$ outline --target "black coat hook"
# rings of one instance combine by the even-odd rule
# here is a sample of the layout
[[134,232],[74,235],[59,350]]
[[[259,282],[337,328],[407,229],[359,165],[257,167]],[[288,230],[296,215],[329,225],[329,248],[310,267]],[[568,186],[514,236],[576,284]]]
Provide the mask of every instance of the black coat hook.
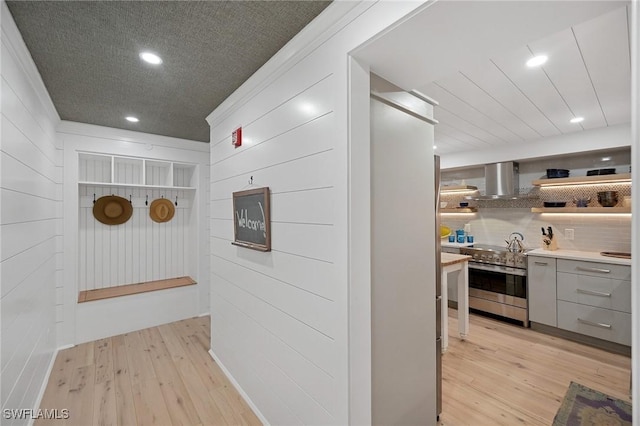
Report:
[[178,206],[178,196],[176,196],[175,205],[176,206]]
[[145,205],[149,206],[148,205],[148,195],[146,195]]
[[132,204],[132,196],[130,193],[129,200],[130,204]]
[[93,202],[95,205],[96,201],[96,195],[94,192],[93,197]]

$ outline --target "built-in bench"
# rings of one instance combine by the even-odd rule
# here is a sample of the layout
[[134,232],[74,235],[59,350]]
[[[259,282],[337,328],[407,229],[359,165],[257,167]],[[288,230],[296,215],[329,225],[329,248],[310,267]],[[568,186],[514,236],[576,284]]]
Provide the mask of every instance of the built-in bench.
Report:
[[91,290],[80,291],[78,299],[78,303],[88,302],[123,296],[174,288],[198,284],[189,276],[132,284]]

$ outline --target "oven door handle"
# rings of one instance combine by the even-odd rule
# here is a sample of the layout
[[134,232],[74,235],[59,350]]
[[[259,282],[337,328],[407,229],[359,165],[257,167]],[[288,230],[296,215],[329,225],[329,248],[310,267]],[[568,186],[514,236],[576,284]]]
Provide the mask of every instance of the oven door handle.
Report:
[[497,265],[486,265],[474,262],[469,262],[467,267],[471,270],[474,269],[508,274],[522,276],[527,276],[527,271],[522,269],[505,266]]

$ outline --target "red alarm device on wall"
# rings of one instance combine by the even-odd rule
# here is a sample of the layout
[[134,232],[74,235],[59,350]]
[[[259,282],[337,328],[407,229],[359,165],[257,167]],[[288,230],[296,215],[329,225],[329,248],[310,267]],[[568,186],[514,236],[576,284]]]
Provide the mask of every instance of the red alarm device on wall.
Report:
[[238,128],[232,132],[232,144],[236,147],[238,147],[242,145],[242,127]]

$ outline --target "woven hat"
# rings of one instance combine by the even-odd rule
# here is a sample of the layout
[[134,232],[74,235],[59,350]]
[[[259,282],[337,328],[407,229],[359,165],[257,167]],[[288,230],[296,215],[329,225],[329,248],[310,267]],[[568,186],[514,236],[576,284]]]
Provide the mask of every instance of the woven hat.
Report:
[[173,217],[175,213],[175,209],[174,204],[169,200],[164,198],[153,200],[150,206],[149,213],[151,219],[157,223],[161,223],[170,221]]
[[107,225],[117,225],[125,223],[131,218],[133,211],[132,204],[127,199],[113,195],[100,197],[93,205],[93,216],[100,222]]

